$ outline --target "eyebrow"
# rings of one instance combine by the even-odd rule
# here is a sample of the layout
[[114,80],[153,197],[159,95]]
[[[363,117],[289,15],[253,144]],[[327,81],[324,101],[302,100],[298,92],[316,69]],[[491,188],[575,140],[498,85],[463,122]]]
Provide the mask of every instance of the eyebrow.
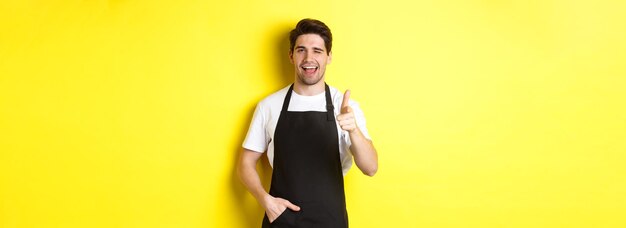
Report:
[[[324,49],[317,47],[312,48],[315,50],[321,51],[325,51]],[[296,46],[295,49],[306,49],[306,47],[302,46]]]

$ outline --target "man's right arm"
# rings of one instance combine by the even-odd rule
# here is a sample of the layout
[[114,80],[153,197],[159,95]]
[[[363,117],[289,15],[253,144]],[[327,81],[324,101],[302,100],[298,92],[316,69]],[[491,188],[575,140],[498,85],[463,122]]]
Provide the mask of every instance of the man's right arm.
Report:
[[299,207],[284,199],[271,196],[266,192],[261,183],[260,178],[256,169],[256,165],[263,153],[257,152],[243,148],[241,154],[237,170],[239,176],[244,185],[247,189],[256,199],[259,204],[264,208],[270,222],[272,222],[288,208],[295,211],[300,211]]

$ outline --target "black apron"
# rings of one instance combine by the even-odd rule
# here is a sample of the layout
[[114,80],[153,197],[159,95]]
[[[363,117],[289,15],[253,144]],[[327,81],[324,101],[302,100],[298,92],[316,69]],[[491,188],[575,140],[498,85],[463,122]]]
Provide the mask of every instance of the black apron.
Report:
[[308,111],[304,112],[289,112],[288,108],[293,88],[293,83],[286,95],[274,134],[274,148],[273,171],[269,195],[283,198],[300,207],[300,211],[293,211],[288,208],[274,221],[270,224],[266,214],[263,220],[262,228],[284,228],[289,227],[306,228],[310,227],[333,228],[348,228],[348,221],[345,200],[343,176],[339,150],[338,131],[334,115],[334,110],[328,85],[325,85],[325,92],[327,112]]

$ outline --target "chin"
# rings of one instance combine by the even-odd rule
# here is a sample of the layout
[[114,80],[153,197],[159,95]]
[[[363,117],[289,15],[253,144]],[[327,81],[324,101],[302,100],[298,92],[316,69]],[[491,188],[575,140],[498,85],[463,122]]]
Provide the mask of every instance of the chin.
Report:
[[319,83],[321,80],[322,82],[322,77],[318,77],[309,79],[305,79],[304,77],[299,77],[301,82],[306,85],[315,85]]

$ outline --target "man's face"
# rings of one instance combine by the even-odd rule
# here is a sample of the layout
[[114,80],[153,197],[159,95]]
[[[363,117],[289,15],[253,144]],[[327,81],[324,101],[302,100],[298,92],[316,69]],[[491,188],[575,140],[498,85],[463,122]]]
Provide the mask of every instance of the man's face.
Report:
[[290,52],[290,61],[294,66],[298,81],[306,85],[314,85],[320,82],[324,77],[326,64],[331,63],[332,53],[327,54],[324,41],[318,34],[305,34],[299,36],[296,40],[293,51]]

